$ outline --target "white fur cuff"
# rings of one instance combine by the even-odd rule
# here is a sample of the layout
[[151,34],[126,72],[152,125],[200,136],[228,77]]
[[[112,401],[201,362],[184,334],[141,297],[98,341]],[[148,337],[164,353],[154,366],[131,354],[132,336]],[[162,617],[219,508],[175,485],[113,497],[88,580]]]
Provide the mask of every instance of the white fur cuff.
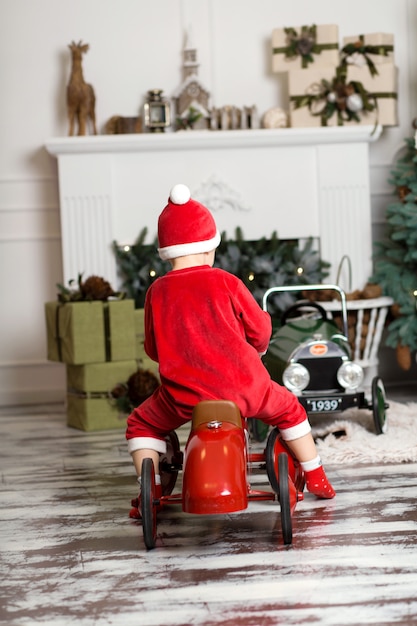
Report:
[[297,439],[310,433],[311,432],[311,428],[310,424],[307,419],[302,422],[292,427],[285,429],[280,429],[280,433],[284,441],[291,441]]
[[128,440],[128,449],[129,455],[138,450],[142,450],[147,449],[155,451],[162,454],[166,454],[166,442],[161,440],[149,437],[136,437]]

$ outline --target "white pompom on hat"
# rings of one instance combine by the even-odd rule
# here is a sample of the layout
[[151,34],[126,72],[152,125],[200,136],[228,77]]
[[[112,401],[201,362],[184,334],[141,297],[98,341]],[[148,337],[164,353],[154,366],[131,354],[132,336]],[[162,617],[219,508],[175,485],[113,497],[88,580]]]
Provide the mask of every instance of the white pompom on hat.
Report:
[[163,210],[158,219],[158,239],[159,245],[158,252],[161,259],[166,260],[188,255],[209,252],[217,247],[220,242],[220,236],[214,218],[208,209],[197,201],[192,199],[189,188],[183,184],[177,184],[171,189],[168,203]]

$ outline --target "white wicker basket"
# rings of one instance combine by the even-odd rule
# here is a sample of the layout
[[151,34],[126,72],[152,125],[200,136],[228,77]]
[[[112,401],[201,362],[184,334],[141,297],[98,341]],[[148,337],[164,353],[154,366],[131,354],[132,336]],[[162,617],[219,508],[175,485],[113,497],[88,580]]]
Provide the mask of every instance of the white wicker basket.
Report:
[[[347,308],[348,312],[357,312],[354,343],[353,350],[353,360],[357,362],[363,367],[365,374],[365,380],[364,385],[368,386],[372,383],[372,378],[378,374],[378,352],[388,310],[393,303],[393,299],[386,296],[373,299],[364,299],[347,301]],[[334,300],[330,302],[320,302],[324,309],[330,313],[342,310],[340,300]],[[364,312],[369,312],[369,318],[367,331],[365,337],[365,342],[361,341],[364,335],[363,329]]]

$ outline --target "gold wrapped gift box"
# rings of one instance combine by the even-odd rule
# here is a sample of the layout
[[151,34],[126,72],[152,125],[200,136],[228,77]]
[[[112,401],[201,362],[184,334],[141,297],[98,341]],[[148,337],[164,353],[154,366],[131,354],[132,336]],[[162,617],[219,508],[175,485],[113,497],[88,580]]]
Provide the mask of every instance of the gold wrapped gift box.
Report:
[[[368,95],[369,102],[375,106],[374,110],[370,111],[361,110],[357,112],[360,121],[343,119],[343,125],[351,126],[358,125],[371,125],[380,124],[384,126],[394,126],[398,124],[397,111],[397,69],[394,65],[387,64],[378,66],[378,74],[372,77],[367,66],[347,65],[346,85],[351,81],[360,82]],[[291,127],[305,127],[334,126],[338,125],[338,117],[335,112],[324,124],[320,113],[324,108],[326,102],[324,98],[316,100],[310,108],[307,104],[296,108],[294,99],[319,93],[323,79],[331,83],[336,74],[336,67],[328,67],[326,68],[312,68],[305,70],[296,70],[289,72],[290,115]]]
[[[377,32],[360,35],[343,37],[342,44],[342,49],[351,44],[357,45],[359,50],[365,48],[366,54],[374,65],[389,64],[394,64],[394,35],[387,33]],[[361,45],[359,47],[359,41]]]
[[61,302],[46,302],[45,309],[47,336],[47,359],[53,361],[59,361],[69,364],[84,364],[135,359],[135,351],[134,301],[128,299],[107,302],[97,301],[59,303]]
[[90,431],[125,428],[127,415],[120,412],[116,405],[115,399],[111,395],[111,391],[119,384],[124,384],[137,369],[137,364],[135,360],[91,364],[83,365],[67,365],[66,369],[67,375],[67,425],[85,431]]
[[[398,84],[398,72],[397,67],[391,64],[378,65],[378,74],[372,77],[367,66],[360,67],[353,65],[348,65],[347,76],[347,82],[356,81],[361,83],[365,89],[376,101],[376,109],[372,112],[360,112],[359,114],[361,119],[359,124],[364,125],[377,123],[383,126],[398,126],[397,102]],[[350,126],[356,122],[349,122]]]
[[[314,67],[304,70],[299,69],[289,72],[290,117],[290,123],[291,127],[321,127],[322,123],[320,115],[314,115],[307,105],[295,108],[294,103],[291,99],[292,95],[297,97],[316,93],[319,91],[322,79],[332,82],[336,70],[334,66],[329,66],[318,68]],[[319,101],[314,108],[313,113],[319,112],[324,106],[324,102]],[[337,125],[337,120],[335,115],[334,118],[328,121],[328,126]]]
[[[336,24],[325,25],[301,26],[290,29],[296,32],[295,40],[287,33],[285,28],[275,28],[272,32],[272,69],[273,73],[286,72],[290,70],[332,65],[336,66],[339,61],[339,29]],[[303,28],[307,29],[307,32],[311,32],[311,28],[315,30],[315,36],[310,52],[306,55],[303,47],[302,34]],[[301,50],[304,54],[299,53],[292,56],[295,48]],[[307,41],[307,51],[309,46]]]
[[137,369],[137,364],[134,359],[125,361],[98,363],[83,365],[67,365],[66,369],[67,385],[67,390],[75,390],[78,392],[101,392],[110,393],[113,388],[119,383],[126,383],[128,379]]
[[67,393],[67,426],[75,428],[85,431],[97,431],[115,429],[122,429],[126,428],[126,423],[127,415],[120,412],[114,401],[107,397],[84,397],[71,393]]
[[134,314],[135,336],[135,357],[140,367],[146,370],[149,370],[155,374],[158,374],[158,364],[147,356],[144,347],[144,339],[145,335],[144,322],[144,308],[140,309],[135,309]]

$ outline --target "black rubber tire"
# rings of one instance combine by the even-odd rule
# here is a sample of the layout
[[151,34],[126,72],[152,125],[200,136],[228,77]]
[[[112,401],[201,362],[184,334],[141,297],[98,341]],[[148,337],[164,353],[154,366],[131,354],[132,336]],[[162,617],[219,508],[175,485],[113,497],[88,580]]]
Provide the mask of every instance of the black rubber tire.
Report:
[[178,475],[178,468],[181,464],[181,456],[179,440],[176,431],[171,431],[165,438],[167,446],[167,453],[160,456],[160,473],[161,479],[162,495],[170,495],[175,487]]
[[387,432],[388,424],[386,411],[388,407],[388,404],[386,400],[385,389],[382,381],[380,377],[377,376],[372,379],[372,408],[375,431],[377,435],[383,434]]
[[280,452],[277,456],[276,449],[276,442],[280,433],[277,428],[273,428],[269,434],[265,451],[265,458],[267,475],[273,491],[277,494],[280,505],[281,515],[281,525],[284,544],[288,545],[292,543],[292,522],[290,500],[288,457],[287,452]]
[[148,550],[155,548],[157,531],[155,496],[156,491],[155,484],[155,471],[153,462],[151,458],[145,458],[142,463],[141,474],[141,506],[143,533],[145,545]]
[[278,461],[276,457],[275,448],[275,444],[279,434],[279,430],[277,428],[273,428],[270,432],[267,441],[265,452],[265,456],[266,468],[268,479],[274,492],[279,496],[278,466]]
[[282,452],[278,455],[279,491],[279,498],[281,513],[281,525],[284,544],[289,546],[292,542],[292,522],[290,502],[289,482],[288,463],[288,457],[286,453]]

